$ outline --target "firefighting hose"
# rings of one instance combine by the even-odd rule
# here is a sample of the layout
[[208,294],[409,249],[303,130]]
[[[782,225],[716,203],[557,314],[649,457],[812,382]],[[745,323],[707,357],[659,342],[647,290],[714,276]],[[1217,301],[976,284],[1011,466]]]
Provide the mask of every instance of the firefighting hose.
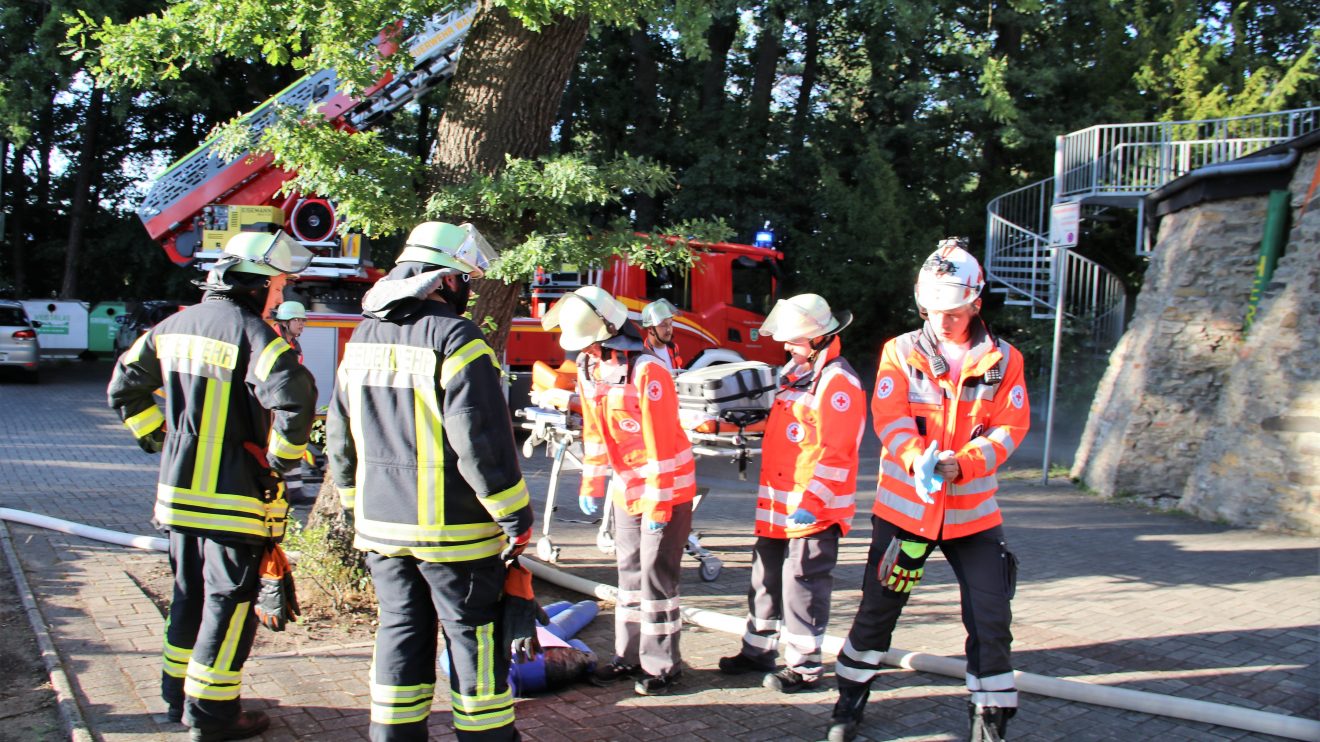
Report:
[[[1300,740],[1320,740],[1320,721],[1216,703],[1015,671],[1016,686],[1019,690],[1043,696],[1107,707],[1193,721]],[[10,508],[0,508],[0,520],[25,524],[123,546],[158,551],[168,551],[165,539],[124,533]],[[965,679],[965,662],[952,658],[894,648],[884,652],[883,663],[895,667]],[[523,557],[534,576],[555,585],[611,602],[617,600],[617,588],[573,575],[534,559]],[[741,637],[745,628],[745,618],[692,607],[682,607],[685,621],[701,627]],[[822,651],[838,656],[844,644],[843,638],[826,635]],[[7,548],[11,569],[18,571],[17,555]]]

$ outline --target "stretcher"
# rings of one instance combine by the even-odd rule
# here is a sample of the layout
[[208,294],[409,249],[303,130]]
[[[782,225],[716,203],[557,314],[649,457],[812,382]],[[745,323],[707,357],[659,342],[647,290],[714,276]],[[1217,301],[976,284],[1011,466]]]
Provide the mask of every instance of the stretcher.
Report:
[[[557,490],[562,472],[582,469],[582,418],[569,404],[551,406],[532,406],[517,411],[516,416],[522,419],[521,427],[530,431],[521,452],[530,459],[542,443],[546,444],[545,455],[552,459],[542,524],[542,534],[536,545],[537,557],[547,562],[557,562],[560,548],[555,545],[551,536],[553,514],[557,508]],[[747,463],[761,452],[759,428],[764,415],[738,414],[727,420],[699,420],[692,430],[685,427],[695,456],[727,456],[739,466],[740,478],[745,480]],[[701,579],[714,582],[721,572],[723,562],[700,544],[698,533],[691,533],[684,552],[699,562]],[[596,545],[603,553],[612,554],[614,548],[611,519],[612,508],[604,507],[596,537]],[[708,491],[699,487],[693,502],[694,514]],[[566,395],[560,395],[552,402],[567,402]],[[595,522],[565,518],[569,522],[589,523]]]

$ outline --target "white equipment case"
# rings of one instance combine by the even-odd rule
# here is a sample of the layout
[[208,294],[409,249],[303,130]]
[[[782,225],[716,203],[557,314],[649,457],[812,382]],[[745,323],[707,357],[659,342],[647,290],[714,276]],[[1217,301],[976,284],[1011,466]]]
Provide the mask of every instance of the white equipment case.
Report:
[[700,411],[718,417],[747,413],[766,415],[772,406],[777,388],[777,369],[760,361],[713,365],[700,369],[683,372],[676,377],[676,385],[681,407]]

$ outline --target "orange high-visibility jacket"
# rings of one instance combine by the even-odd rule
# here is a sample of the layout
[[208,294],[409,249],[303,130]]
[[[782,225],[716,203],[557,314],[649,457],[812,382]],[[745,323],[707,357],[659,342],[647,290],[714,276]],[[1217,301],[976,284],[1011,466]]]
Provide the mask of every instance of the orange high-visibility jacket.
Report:
[[[1014,347],[989,335],[980,321],[973,323],[973,345],[964,359],[960,378],[950,380],[948,372],[935,379],[928,356],[917,347],[923,330],[914,331],[888,341],[882,350],[872,406],[873,424],[882,445],[882,461],[874,514],[908,532],[931,538],[954,538],[979,532],[1003,523],[996,497],[997,483],[995,473],[1023,440],[1030,425],[1029,405],[1023,377],[1023,357]],[[915,463],[932,440],[937,442],[940,451],[953,450],[962,471],[958,479],[932,494],[933,504],[924,503],[917,495],[912,474]]]
[[690,443],[679,423],[679,403],[672,375],[658,359],[647,353],[638,353],[630,365],[619,365],[618,379],[598,378],[604,364],[585,356],[579,358],[578,392],[582,401],[584,458],[581,495],[599,498],[605,495],[611,469],[617,480],[611,490],[616,503],[631,515],[645,515],[657,522],[669,522],[672,507],[692,500],[695,493],[695,464]]
[[[853,368],[840,356],[840,341],[836,337],[810,371],[814,376],[805,384],[796,385],[792,374],[776,395],[762,442],[762,467],[756,514],[755,535],[776,538],[799,538],[820,532],[839,524],[842,536],[848,533],[855,510],[855,496],[860,442],[866,418],[865,393]],[[816,517],[816,523],[799,527],[788,523],[786,517],[802,506]]]

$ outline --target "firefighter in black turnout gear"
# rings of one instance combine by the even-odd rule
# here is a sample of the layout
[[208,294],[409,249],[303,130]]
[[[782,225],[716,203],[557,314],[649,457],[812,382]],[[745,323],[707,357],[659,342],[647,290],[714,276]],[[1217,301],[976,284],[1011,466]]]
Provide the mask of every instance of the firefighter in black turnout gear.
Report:
[[365,552],[381,610],[370,680],[370,738],[375,741],[425,740],[436,680],[437,622],[448,646],[453,720],[458,740],[516,740],[512,692],[507,684],[510,642],[502,620],[502,594],[507,564],[529,541],[533,519],[528,490],[522,476],[496,358],[476,324],[462,317],[469,299],[469,279],[481,277],[493,254],[475,228],[428,221],[413,230],[393,269],[363,299],[364,318],[345,347],[327,420],[328,465],[355,528],[355,546]]
[[[164,645],[162,692],[171,719],[190,725],[192,740],[240,739],[261,733],[270,723],[263,711],[240,712],[241,670],[251,648],[257,624],[253,609],[258,590],[259,562],[268,543],[282,539],[288,506],[279,474],[297,464],[307,445],[317,397],[314,381],[290,347],[260,316],[270,276],[301,271],[310,261],[310,252],[284,234],[242,233],[230,238],[220,259],[198,285],[206,291],[200,304],[187,308],[146,332],[119,358],[108,388],[109,402],[146,451],[163,453],[153,521],[169,532],[169,557],[175,580]],[[164,411],[155,403],[154,391],[164,390]]]

